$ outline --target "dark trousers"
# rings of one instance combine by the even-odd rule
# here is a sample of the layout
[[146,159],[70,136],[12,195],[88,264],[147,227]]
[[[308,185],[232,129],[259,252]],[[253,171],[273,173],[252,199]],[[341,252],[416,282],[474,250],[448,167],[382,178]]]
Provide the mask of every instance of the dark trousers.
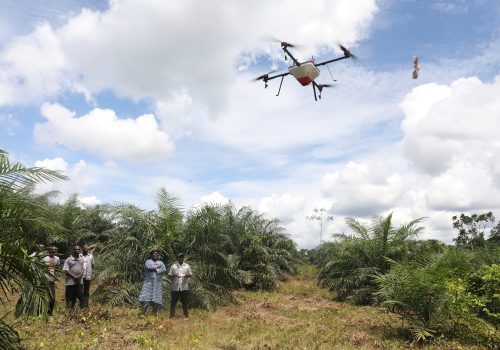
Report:
[[49,296],[48,307],[47,314],[50,316],[52,316],[54,307],[55,306],[56,294],[55,283],[54,281],[50,281],[48,282],[50,291]]
[[188,304],[189,290],[185,290],[183,291],[171,291],[171,296],[170,313],[170,317],[173,317],[175,314],[175,310],[177,303],[180,298],[182,306],[184,317],[188,317]]
[[76,300],[78,299],[80,303],[80,308],[84,307],[83,306],[83,284],[78,284],[74,285],[67,285],[66,288],[66,306],[68,310],[73,310],[76,305]]
[[84,279],[84,283],[83,298],[82,306],[83,308],[87,308],[89,304],[90,290],[91,280]]

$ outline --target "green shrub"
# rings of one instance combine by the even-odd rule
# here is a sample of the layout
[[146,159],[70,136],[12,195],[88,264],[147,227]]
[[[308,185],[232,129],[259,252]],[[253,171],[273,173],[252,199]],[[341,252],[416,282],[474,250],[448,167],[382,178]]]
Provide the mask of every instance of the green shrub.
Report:
[[318,262],[320,270],[319,275],[319,284],[334,292],[337,300],[348,300],[356,304],[371,304],[374,300],[373,295],[377,288],[374,278],[375,273],[384,273],[390,268],[387,258],[399,261],[406,260],[408,256],[409,246],[416,246],[412,240],[423,229],[420,225],[422,218],[417,219],[395,228],[392,223],[392,213],[385,217],[375,217],[370,227],[352,218],[347,218],[346,222],[353,231],[353,235],[339,234],[337,242],[323,244],[317,252],[315,258]]
[[[472,293],[467,289],[468,285],[466,278],[475,268],[471,263],[472,255],[465,251],[454,249],[448,249],[442,254],[411,262],[398,262],[392,261],[392,267],[388,273],[378,275],[376,281],[380,288],[377,293],[385,306],[402,317],[412,331],[415,340],[425,340],[433,336],[440,334],[447,337],[491,345],[495,340],[495,330],[493,326],[479,317],[480,312],[485,308],[488,301],[485,297]],[[496,282],[491,282],[492,291],[494,290]],[[485,274],[490,278],[491,273]],[[495,280],[494,273],[491,279]]]
[[479,312],[479,315],[494,325],[498,329],[500,325],[500,264],[485,265],[476,272],[469,275],[467,290],[481,298],[482,302],[481,308]]

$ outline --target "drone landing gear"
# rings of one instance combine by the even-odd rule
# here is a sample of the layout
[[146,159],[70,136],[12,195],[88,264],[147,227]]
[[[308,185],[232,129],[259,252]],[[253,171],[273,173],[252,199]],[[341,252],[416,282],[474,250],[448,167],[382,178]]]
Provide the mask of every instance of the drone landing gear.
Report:
[[[316,83],[313,82],[313,89],[315,101],[317,101],[318,100],[316,92]],[[319,97],[321,100],[321,92],[320,90]]]
[[282,76],[278,92],[276,95],[277,96],[279,96],[281,89],[284,78],[284,76]]

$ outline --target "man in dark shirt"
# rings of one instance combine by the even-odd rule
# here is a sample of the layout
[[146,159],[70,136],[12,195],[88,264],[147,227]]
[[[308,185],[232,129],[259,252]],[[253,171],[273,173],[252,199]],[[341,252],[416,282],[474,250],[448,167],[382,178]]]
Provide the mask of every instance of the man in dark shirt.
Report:
[[73,248],[72,255],[66,259],[64,265],[63,270],[66,275],[66,306],[69,312],[73,312],[76,304],[76,299],[80,300],[80,309],[83,305],[83,277],[85,272],[85,268],[84,259],[80,255],[81,251],[81,247],[76,244]]

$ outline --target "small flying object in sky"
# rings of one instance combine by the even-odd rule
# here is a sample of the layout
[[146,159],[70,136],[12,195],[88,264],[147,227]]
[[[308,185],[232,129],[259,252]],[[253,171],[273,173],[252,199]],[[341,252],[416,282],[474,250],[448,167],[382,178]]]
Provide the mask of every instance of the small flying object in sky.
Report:
[[[252,80],[256,81],[260,80],[264,81],[264,87],[268,88],[268,81],[278,78],[281,78],[281,80],[278,92],[276,96],[279,96],[284,78],[285,76],[292,75],[302,86],[306,86],[312,84],[315,100],[321,99],[321,94],[324,88],[332,87],[334,85],[328,84],[318,84],[315,80],[320,74],[318,67],[332,63],[341,60],[351,58],[356,58],[350,51],[340,44],[339,46],[344,55],[340,57],[317,63],[315,63],[313,58],[310,61],[300,62],[290,53],[289,48],[293,48],[297,46],[277,39],[272,40],[281,43],[281,47],[285,54],[285,61],[289,57],[293,63],[288,69],[288,72],[275,75],[270,75],[277,71],[271,71]],[[318,89],[319,94],[316,93]]]
[[417,79],[418,77],[419,71],[420,69],[419,60],[417,56],[415,56],[413,61],[414,69],[412,75],[413,79]]

